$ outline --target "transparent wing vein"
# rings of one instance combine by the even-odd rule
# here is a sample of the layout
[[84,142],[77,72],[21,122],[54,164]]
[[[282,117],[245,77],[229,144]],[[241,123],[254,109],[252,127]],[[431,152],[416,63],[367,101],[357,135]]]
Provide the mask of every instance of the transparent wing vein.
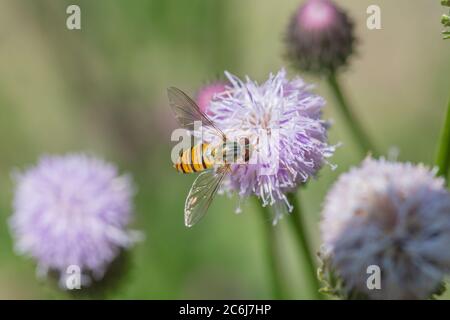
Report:
[[215,125],[199,108],[197,104],[187,95],[179,89],[171,86],[168,90],[168,96],[170,105],[178,121],[182,127],[193,132],[194,128],[194,122],[199,121],[201,122],[203,126],[207,126],[213,129],[217,134],[223,138],[224,136],[223,132],[218,128]]
[[185,205],[185,224],[187,227],[191,227],[199,221],[206,213],[221,184],[225,175],[225,171],[219,172],[214,172],[214,170],[210,170],[201,173],[195,180],[187,197]]

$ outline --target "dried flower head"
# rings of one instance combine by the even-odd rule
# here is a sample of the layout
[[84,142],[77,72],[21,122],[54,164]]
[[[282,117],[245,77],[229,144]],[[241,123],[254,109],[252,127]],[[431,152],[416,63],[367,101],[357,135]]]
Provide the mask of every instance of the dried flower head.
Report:
[[17,251],[33,258],[37,261],[39,274],[45,274],[49,271],[56,271],[62,280],[66,274],[68,267],[74,265],[80,268],[86,280],[91,276],[97,279],[101,279],[107,267],[118,255],[122,248],[127,248],[134,244],[140,237],[138,233],[127,230],[133,214],[132,197],[134,193],[131,179],[127,176],[118,176],[118,171],[114,166],[96,158],[80,154],[69,154],[62,156],[45,156],[40,159],[37,165],[14,175],[16,187],[10,224]]
[[339,68],[347,64],[348,59],[353,51],[355,40],[353,28],[353,24],[345,12],[330,0],[307,0],[298,10],[292,18],[288,27],[285,40],[287,48],[287,55],[295,67],[301,70],[317,73],[327,73],[336,71]]
[[274,207],[275,214],[274,223],[285,212],[293,210],[287,199],[286,193],[294,190],[300,185],[316,175],[318,171],[326,161],[333,153],[335,148],[327,144],[327,135],[328,123],[321,119],[321,111],[326,102],[323,98],[312,93],[311,87],[298,78],[291,80],[287,79],[285,70],[281,70],[278,74],[270,76],[266,82],[260,85],[248,78],[244,81],[226,72],[230,84],[225,92],[216,96],[215,100],[211,102],[212,119],[218,127],[222,129],[230,140],[237,140],[241,137],[247,137],[254,148],[248,163],[244,165],[236,164],[232,166],[232,172],[224,185],[224,190],[237,192],[242,199],[254,194],[261,199],[263,206],[269,205]]
[[[368,158],[357,168],[351,170],[340,177],[326,197],[321,228],[324,244],[324,253],[337,275],[341,277],[346,295],[357,295],[375,299],[421,299],[429,297],[439,288],[444,276],[450,269],[450,194],[445,188],[443,179],[435,177],[435,172],[423,166],[406,163],[390,162],[383,159],[375,160]],[[367,284],[368,275],[367,268],[373,265],[379,267],[381,272],[381,288],[369,290]]]

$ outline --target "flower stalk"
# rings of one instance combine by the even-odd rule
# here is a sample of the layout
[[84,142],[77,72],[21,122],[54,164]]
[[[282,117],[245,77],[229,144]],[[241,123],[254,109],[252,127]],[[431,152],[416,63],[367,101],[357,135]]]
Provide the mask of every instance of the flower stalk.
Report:
[[366,156],[367,152],[370,152],[375,155],[378,155],[378,153],[370,140],[367,135],[362,128],[359,122],[356,118],[354,114],[351,110],[347,101],[344,95],[340,85],[335,72],[330,72],[327,77],[327,81],[330,88],[334,96],[341,113],[345,119],[345,120],[353,135],[356,140],[359,149],[362,155]]
[[438,174],[446,179],[448,186],[448,179],[450,163],[450,98],[449,100],[446,113],[445,120],[438,145],[438,148],[436,157],[435,164],[438,168]]
[[308,240],[307,236],[306,227],[303,219],[302,214],[301,208],[298,199],[298,194],[293,193],[289,193],[287,196],[289,201],[293,206],[293,210],[289,219],[291,223],[298,244],[302,251],[306,269],[312,290],[312,298],[317,299],[321,299],[324,297],[319,293],[320,285],[317,276],[317,269],[315,261],[315,255]]
[[263,227],[265,235],[264,234],[264,239],[267,263],[268,269],[272,290],[272,298],[278,300],[287,298],[287,294],[284,288],[284,285],[281,274],[282,274],[277,253],[278,252],[277,247],[276,235],[275,232],[276,230],[273,225],[270,210],[267,206],[265,207],[261,206],[258,197],[253,197],[254,200],[259,212],[260,212],[262,221],[264,225]]

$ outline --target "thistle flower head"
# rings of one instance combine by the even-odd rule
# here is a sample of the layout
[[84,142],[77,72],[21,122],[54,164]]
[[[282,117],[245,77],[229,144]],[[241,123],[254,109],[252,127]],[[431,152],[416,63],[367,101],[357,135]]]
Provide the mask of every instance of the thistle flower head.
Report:
[[62,280],[69,266],[75,265],[80,268],[85,278],[92,276],[98,280],[102,277],[109,263],[113,261],[122,249],[130,247],[137,239],[138,234],[128,231],[126,226],[130,223],[133,214],[132,197],[134,193],[131,179],[127,176],[118,176],[118,171],[114,166],[98,159],[81,154],[71,154],[62,156],[43,156],[37,165],[15,175],[16,188],[10,225],[17,251],[37,260],[39,272],[44,274],[48,271],[56,271]]
[[196,97],[196,101],[199,107],[202,112],[208,112],[209,106],[211,102],[215,97],[218,94],[222,93],[226,88],[226,83],[222,82],[215,82],[204,86],[198,90]]
[[[383,159],[375,160],[367,158],[359,168],[355,168],[341,176],[332,188],[326,198],[321,226],[322,235],[324,240],[324,252],[335,271],[343,280],[345,294],[357,293],[370,298],[379,299],[421,299],[429,297],[439,288],[445,274],[450,268],[450,193],[445,189],[443,179],[435,177],[435,173],[423,166],[404,163],[389,162]],[[373,265],[379,267],[381,272],[381,289],[369,290],[367,286],[367,268]]]
[[330,0],[307,0],[297,11],[293,16],[288,27],[285,40],[287,48],[287,56],[295,67],[301,70],[316,73],[327,73],[336,71],[339,68],[347,64],[348,59],[352,53],[355,41],[353,29],[353,24],[348,17],[346,13]]
[[212,120],[226,133],[227,139],[238,141],[240,137],[248,138],[253,150],[247,165],[234,164],[224,189],[228,191],[235,191],[243,198],[254,194],[261,199],[263,206],[269,205],[275,208],[275,223],[282,213],[292,209],[285,194],[313,177],[334,151],[334,147],[327,144],[327,122],[321,119],[321,112],[325,102],[323,98],[312,93],[311,87],[298,78],[291,80],[287,79],[285,70],[281,70],[278,74],[270,76],[266,82],[260,85],[248,78],[243,81],[226,72],[230,84],[225,92],[216,96],[209,107],[213,114]]

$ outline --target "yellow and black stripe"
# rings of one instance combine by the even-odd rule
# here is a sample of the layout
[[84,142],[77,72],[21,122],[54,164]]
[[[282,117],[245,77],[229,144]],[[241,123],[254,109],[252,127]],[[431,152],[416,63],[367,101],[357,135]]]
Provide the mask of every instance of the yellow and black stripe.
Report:
[[208,154],[210,146],[209,144],[201,143],[189,149],[183,151],[175,165],[176,170],[183,173],[191,173],[200,172],[213,167],[214,163]]

